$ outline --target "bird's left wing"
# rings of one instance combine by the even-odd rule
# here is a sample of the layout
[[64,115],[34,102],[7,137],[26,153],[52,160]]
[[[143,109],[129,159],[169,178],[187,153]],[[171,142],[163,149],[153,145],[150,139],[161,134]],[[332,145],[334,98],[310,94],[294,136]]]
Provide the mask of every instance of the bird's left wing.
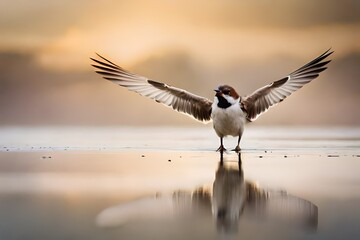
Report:
[[267,111],[270,107],[279,103],[292,94],[292,93],[301,88],[306,84],[318,77],[320,72],[324,71],[328,67],[324,67],[332,60],[322,61],[326,58],[333,53],[330,49],[318,57],[297,70],[293,72],[286,77],[263,87],[257,90],[253,93],[251,95],[247,96],[241,100],[241,105],[243,109],[247,114],[248,121],[253,121],[257,119],[261,114]]
[[316,230],[318,226],[318,207],[314,203],[296,196],[291,195],[284,191],[276,191],[272,190],[268,191],[260,189],[257,190],[252,187],[248,188],[247,204],[245,210],[244,215],[250,218],[267,219],[273,222],[273,223],[284,224],[306,230]]
[[154,81],[142,76],[129,72],[98,54],[101,60],[90,58],[96,63],[92,65],[98,70],[96,72],[102,75],[105,79],[124,87],[141,95],[153,99],[158,102],[170,107],[179,112],[187,114],[202,122],[206,122],[210,121],[212,101],[206,98],[198,96],[182,89],[171,86],[160,82]]

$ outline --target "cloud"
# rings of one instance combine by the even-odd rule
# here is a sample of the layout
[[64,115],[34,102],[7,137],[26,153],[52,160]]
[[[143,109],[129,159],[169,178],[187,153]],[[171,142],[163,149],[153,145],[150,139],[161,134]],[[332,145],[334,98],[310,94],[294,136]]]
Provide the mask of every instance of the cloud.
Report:
[[[198,1],[191,1],[149,0],[145,1],[141,0],[129,1],[96,1],[85,9],[92,15],[91,24],[95,25],[105,23],[107,24],[116,23],[120,25],[128,23],[145,22],[152,24],[164,22],[176,27],[180,25],[196,25],[200,29],[204,27],[211,26],[215,28],[284,28],[302,28],[326,25],[348,24],[359,23],[360,19],[359,13],[360,5],[358,1],[354,0],[345,0],[341,2],[334,0],[302,1],[294,0],[241,1],[237,0],[213,1],[200,0]],[[86,12],[82,19],[88,19]]]
[[359,23],[360,19],[359,13],[360,5],[358,1],[350,0],[346,0],[341,2],[334,0],[329,1],[325,0],[315,1],[302,1],[292,0],[288,1],[280,0],[268,0],[264,1],[225,1],[225,5],[223,2],[215,2],[213,8],[216,12],[216,21],[222,23],[222,26],[244,27],[279,28],[304,28],[308,27],[344,24],[348,24]]
[[37,51],[42,62],[48,66],[63,68],[76,66],[81,67],[80,61],[75,61],[76,57],[98,51],[115,54],[128,63],[134,63],[144,56],[153,54],[153,52],[176,47],[185,48],[206,59],[218,59],[227,58],[240,50],[243,58],[267,56],[300,46],[313,51],[323,45],[339,48],[350,48],[359,50],[359,34],[357,30],[360,24],[359,2],[350,0],[340,1],[304,1],[286,0],[246,1],[231,0],[221,1],[176,1],[162,0],[140,1],[73,1],[50,2],[41,0],[31,4],[24,0],[20,1],[4,0],[0,6],[0,30],[2,34],[0,41],[0,49]]
[[0,2],[0,31],[5,34],[26,35],[45,35],[51,37],[60,34],[70,26],[75,23],[81,16],[81,11],[88,1],[84,0],[70,1],[71,0],[55,1],[46,1],[42,0],[31,2],[24,0],[10,1],[12,0],[5,0]]
[[[280,55],[292,55],[305,61],[311,56],[332,47],[338,54],[343,56],[355,51],[360,53],[360,34],[356,31],[360,26],[336,26],[317,28],[285,30],[259,30],[227,31],[219,29],[204,29],[200,32],[197,28],[181,29],[160,28],[150,29],[140,25],[135,32],[126,29],[115,33],[99,30],[97,34],[78,29],[71,29],[63,36],[45,45],[36,51],[38,61],[45,67],[61,70],[78,69],[86,70],[87,66],[83,61],[95,52],[99,52],[117,60],[128,66],[136,64],[144,59],[154,55],[170,51],[186,51],[199,61],[216,66],[229,64],[231,62],[256,61],[271,61],[271,59]],[[156,35],[157,37],[146,38],[149,35]]]

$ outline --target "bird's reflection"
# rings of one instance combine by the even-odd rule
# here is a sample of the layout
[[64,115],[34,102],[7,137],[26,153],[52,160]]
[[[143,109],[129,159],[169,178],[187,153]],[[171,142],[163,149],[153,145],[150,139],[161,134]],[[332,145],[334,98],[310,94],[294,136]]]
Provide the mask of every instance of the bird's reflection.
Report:
[[241,157],[241,153],[238,153],[238,162],[236,165],[232,164],[225,165],[223,159],[223,153],[220,158],[219,166],[216,172],[215,179],[212,190],[212,211],[213,215],[216,220],[217,227],[219,231],[223,231],[227,232],[232,231],[236,231],[238,227],[238,221],[244,210],[247,197],[247,191],[246,184],[244,180]]
[[318,214],[318,210],[316,205],[304,199],[288,194],[284,191],[279,191],[265,190],[260,188],[254,183],[249,181],[245,181],[243,171],[241,157],[241,153],[238,153],[238,162],[224,162],[222,153],[220,157],[219,165],[211,188],[200,187],[192,191],[175,191],[171,194],[158,194],[154,197],[148,197],[142,198],[112,207],[106,209],[99,214],[97,218],[97,224],[102,227],[107,227],[120,226],[128,222],[158,219],[183,218],[199,219],[210,218],[214,218],[218,233],[236,233],[239,228],[239,222],[240,218],[249,218],[258,220],[262,220],[295,226],[300,229],[313,230],[317,230]]

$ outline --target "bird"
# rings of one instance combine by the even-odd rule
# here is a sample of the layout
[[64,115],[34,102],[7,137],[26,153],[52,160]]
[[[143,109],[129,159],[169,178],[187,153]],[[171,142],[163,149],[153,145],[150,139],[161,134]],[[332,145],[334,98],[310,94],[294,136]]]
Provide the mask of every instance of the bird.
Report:
[[271,108],[279,103],[296,91],[319,76],[320,73],[327,69],[327,64],[332,61],[327,59],[333,52],[331,48],[301,67],[282,78],[258,89],[248,95],[240,96],[233,87],[226,84],[220,85],[214,89],[215,93],[214,100],[212,101],[205,97],[199,96],[186,90],[179,88],[136,74],[125,69],[97,53],[97,58],[89,57],[92,61],[91,65],[95,68],[95,72],[103,76],[103,78],[136,93],[154,100],[167,106],[178,112],[186,114],[203,123],[213,122],[213,127],[220,140],[220,145],[217,151],[222,152],[227,151],[223,144],[223,138],[227,136],[238,137],[237,145],[232,151],[241,152],[240,143],[244,130],[245,124],[255,121],[260,116]]

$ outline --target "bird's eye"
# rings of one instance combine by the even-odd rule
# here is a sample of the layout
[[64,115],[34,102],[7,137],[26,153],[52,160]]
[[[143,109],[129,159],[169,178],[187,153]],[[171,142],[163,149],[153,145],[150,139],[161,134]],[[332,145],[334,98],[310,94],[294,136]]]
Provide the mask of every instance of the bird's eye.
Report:
[[230,93],[230,91],[229,90],[225,90],[221,92],[224,94],[227,95],[231,94]]

